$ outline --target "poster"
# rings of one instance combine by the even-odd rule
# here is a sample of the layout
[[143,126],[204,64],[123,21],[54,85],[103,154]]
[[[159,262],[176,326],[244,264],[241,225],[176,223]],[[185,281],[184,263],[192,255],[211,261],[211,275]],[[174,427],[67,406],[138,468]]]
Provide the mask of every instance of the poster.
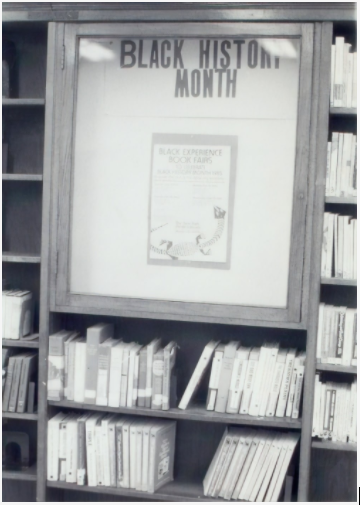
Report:
[[149,228],[149,264],[217,268],[230,268],[234,194],[231,190],[235,183],[237,148],[237,138],[229,136],[172,134],[153,134]]

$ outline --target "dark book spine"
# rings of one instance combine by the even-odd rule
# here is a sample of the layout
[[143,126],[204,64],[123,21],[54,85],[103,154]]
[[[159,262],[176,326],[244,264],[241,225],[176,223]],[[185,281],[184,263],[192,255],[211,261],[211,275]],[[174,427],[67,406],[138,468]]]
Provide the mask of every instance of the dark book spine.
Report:
[[21,371],[23,358],[16,358],[16,360],[15,364],[12,384],[11,389],[9,405],[9,412],[16,412],[18,394],[20,381]]
[[15,362],[15,358],[10,358],[9,361],[7,372],[6,380],[4,390],[2,409],[3,413],[4,412],[8,411],[10,398],[11,389],[13,377]]

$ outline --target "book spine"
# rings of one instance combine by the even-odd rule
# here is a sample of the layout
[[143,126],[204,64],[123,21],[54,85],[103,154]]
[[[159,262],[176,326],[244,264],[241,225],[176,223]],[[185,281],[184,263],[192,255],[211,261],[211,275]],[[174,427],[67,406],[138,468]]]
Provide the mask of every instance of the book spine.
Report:
[[122,357],[123,355],[121,347],[117,346],[111,349],[110,367],[109,388],[109,394],[108,403],[109,407],[114,407],[116,408],[120,406],[121,375],[122,363]]
[[239,395],[240,393],[239,388],[240,380],[242,365],[242,361],[238,356],[234,361],[232,372],[230,385],[227,403],[226,412],[229,413],[238,413],[239,405],[239,399],[240,401]]
[[111,347],[105,346],[99,346],[98,363],[97,382],[96,405],[101,406],[107,406],[108,404],[109,375]]
[[331,48],[331,80],[330,99],[330,107],[333,107],[334,105],[334,88],[335,68],[335,45],[332,45]]
[[299,363],[296,362],[299,360],[295,360],[295,363],[292,374],[289,389],[289,393],[286,407],[285,416],[287,417],[291,417],[292,412],[294,403],[295,393],[297,382],[298,377],[297,374]]
[[21,413],[25,412],[27,396],[29,379],[30,363],[31,357],[25,357],[23,361],[21,372],[19,387],[18,399],[17,404],[17,412]]
[[56,356],[48,355],[48,399],[54,401],[59,401],[63,400],[64,396],[64,383],[63,385],[64,377],[64,356]]
[[337,37],[335,44],[335,60],[334,97],[334,107],[343,107],[344,86],[344,82],[343,75],[344,65],[343,61],[344,57],[344,37]]
[[96,468],[97,482],[97,486],[104,486],[104,462],[103,449],[102,432],[102,428],[101,423],[100,425],[96,425],[95,430],[95,436],[96,458]]
[[102,454],[101,454],[103,462],[103,485],[109,487],[111,482],[110,469],[110,450],[109,439],[108,422],[103,422],[101,428],[101,436],[102,440],[101,444]]
[[140,350],[139,357],[139,375],[138,398],[138,407],[145,407],[146,382],[147,370],[147,348],[145,348]]
[[285,366],[285,363],[278,362],[280,363],[276,363],[275,370],[271,387],[266,414],[267,417],[274,417],[275,415],[282,380]]
[[130,425],[124,425],[122,431],[122,443],[123,465],[123,477],[121,483],[122,488],[130,488]]
[[155,467],[156,445],[156,435],[150,433],[150,438],[149,459],[149,464],[148,485],[148,490],[147,488],[148,493],[154,493],[155,491]]
[[154,360],[153,364],[152,393],[152,399],[151,408],[155,410],[162,410],[162,402],[163,398],[162,394],[163,390],[164,361],[164,356],[162,352],[156,354]]
[[74,400],[74,391],[75,369],[75,357],[76,343],[72,341],[69,345],[68,368],[68,380],[66,394],[68,395],[66,396],[67,400]]
[[87,466],[88,486],[93,487],[97,486],[97,471],[96,458],[96,454],[95,425],[86,422],[86,450]]
[[132,406],[133,407],[137,406],[138,397],[138,393],[139,373],[139,362],[140,358],[139,354],[136,354],[134,361],[133,387]]
[[66,454],[67,448],[66,444],[67,424],[66,420],[59,423],[59,480],[65,482],[66,480]]
[[132,424],[130,428],[130,487],[131,489],[135,489],[136,485],[136,472],[138,461],[137,463],[136,454],[136,436],[137,430],[136,425]]
[[16,360],[13,377],[11,388],[10,398],[9,405],[9,409],[8,407],[9,412],[15,412],[16,410],[17,402],[19,387],[23,358],[17,358]]
[[147,492],[148,488],[148,483],[149,461],[150,439],[150,426],[145,426],[143,432],[143,448],[142,471],[142,476],[141,489],[143,492]]
[[356,108],[357,106],[357,54],[355,51],[353,54],[353,75],[352,94],[351,108]]
[[248,414],[249,410],[254,381],[256,376],[258,365],[258,360],[254,360],[250,359],[248,363],[246,379],[245,380],[244,390],[241,401],[240,410],[240,414]]
[[128,382],[129,360],[130,356],[129,349],[125,349],[123,353],[122,373],[120,389],[120,406],[124,406],[124,408],[127,404],[127,398]]
[[5,384],[3,397],[2,410],[4,412],[8,411],[10,398],[11,389],[14,372],[15,364],[16,359],[14,357],[10,357],[9,360],[7,371],[6,381]]
[[77,452],[78,444],[77,423],[76,421],[72,421],[67,424],[66,443],[66,483],[77,483]]
[[27,409],[27,413],[34,413],[35,403],[35,382],[29,382],[28,391]]
[[85,403],[92,404],[96,403],[98,375],[98,365],[99,347],[102,340],[100,333],[93,330],[89,331],[89,329],[87,333],[86,346],[86,366],[85,387],[85,391],[84,395],[85,399]]
[[170,360],[170,350],[164,347],[164,368],[162,382],[162,410],[169,410],[170,406],[170,379],[171,375]]
[[275,415],[277,417],[284,417],[285,413],[288,396],[289,392],[290,382],[292,374],[294,364],[295,356],[292,354],[286,358],[285,369],[280,391],[278,403]]
[[234,353],[231,355],[227,355],[227,350],[226,348],[223,357],[221,370],[220,379],[216,400],[215,407],[215,411],[221,413],[225,413],[226,411],[227,404],[231,380],[232,370],[234,362],[236,349],[231,349]]
[[117,425],[115,429],[116,445],[116,486],[118,487],[122,487],[123,473],[123,462],[122,439],[122,427]]
[[111,424],[108,429],[109,445],[109,453],[110,475],[110,486],[115,487],[116,487],[117,483],[116,468],[116,428],[114,424]]
[[329,196],[334,196],[336,192],[336,188],[337,170],[338,164],[339,142],[339,132],[332,132],[331,150],[330,171],[329,192]]
[[86,361],[86,344],[83,342],[76,342],[75,363],[75,368],[76,372],[74,378],[74,401],[81,403],[85,402],[84,401],[85,385]]
[[136,459],[137,463],[136,467],[135,484],[135,489],[139,491],[143,490],[142,489],[142,461],[143,453],[142,455],[143,445],[143,437],[142,428],[137,430],[136,439]]
[[154,349],[152,345],[149,345],[147,351],[147,363],[146,378],[145,399],[145,407],[150,408],[151,408],[152,386],[152,373],[153,363],[154,353]]
[[78,431],[78,447],[77,451],[78,455],[76,478],[77,485],[83,486],[86,482],[86,431],[85,420],[79,420],[77,429]]
[[299,419],[300,405],[302,392],[305,367],[302,365],[298,367],[297,373],[297,377],[296,388],[294,396],[294,401],[292,413],[292,418],[295,419]]

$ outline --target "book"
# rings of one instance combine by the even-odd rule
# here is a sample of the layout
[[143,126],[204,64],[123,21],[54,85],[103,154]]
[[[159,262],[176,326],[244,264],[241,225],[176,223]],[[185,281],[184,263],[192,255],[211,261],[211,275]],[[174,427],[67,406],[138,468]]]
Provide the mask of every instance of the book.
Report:
[[334,107],[343,107],[344,87],[344,45],[345,41],[344,37],[336,37],[335,44],[335,60],[334,83]]
[[85,338],[80,338],[75,340],[75,356],[74,367],[76,371],[74,374],[74,401],[82,404],[85,400],[85,388],[86,366],[86,354],[87,350]]
[[300,435],[296,433],[292,433],[288,435],[288,440],[286,452],[284,459],[280,468],[278,477],[277,478],[276,483],[273,490],[271,498],[270,497],[269,488],[265,501],[270,501],[275,502],[279,501],[281,491],[291,459],[293,455],[296,446],[299,440]]
[[219,342],[211,341],[206,345],[198,362],[190,380],[188,384],[181,400],[178,407],[180,409],[185,409],[188,407],[189,403],[195,394],[200,384],[202,378],[209,364],[215,350]]
[[11,391],[13,377],[16,360],[16,359],[15,355],[9,358],[9,360],[7,370],[6,380],[5,381],[3,397],[2,406],[2,411],[4,412],[8,411]]
[[[174,380],[173,376],[175,367],[176,360],[177,346],[176,342],[172,341],[164,348],[164,364],[163,387],[162,410],[169,410],[171,402],[171,385]],[[140,377],[140,365],[139,367],[139,379]]]
[[91,327],[87,328],[86,341],[86,360],[85,394],[84,397],[86,403],[96,404],[97,384],[98,358],[99,345],[109,338],[114,337],[114,325],[105,323],[99,323]]
[[296,350],[294,349],[289,349],[286,358],[285,367],[281,385],[280,388],[279,397],[275,415],[277,417],[284,417],[288,398],[291,378],[294,365]]
[[19,390],[17,403],[17,407],[16,411],[20,413],[24,413],[26,411],[28,395],[29,385],[30,379],[33,379],[37,371],[38,353],[30,353],[24,357],[22,366],[19,386]]
[[255,379],[258,365],[260,352],[260,348],[253,348],[250,350],[248,364],[245,378],[244,389],[241,400],[240,409],[240,414],[248,414]]
[[[302,368],[305,361],[304,353],[300,353],[295,357],[293,369],[289,387],[289,392],[288,399],[286,407],[285,416],[290,418],[292,415],[293,408],[295,397],[295,392],[297,387],[298,375],[298,370],[302,365]],[[302,370],[303,373],[303,367]]]
[[136,358],[139,357],[139,353],[142,346],[138,344],[134,344],[131,348],[129,354],[128,379],[127,395],[126,404],[129,407],[135,406],[137,397],[137,385],[135,388],[134,385],[135,381],[138,381],[139,367],[139,360]]
[[48,421],[47,436],[47,480],[51,481],[55,481],[59,480],[59,452],[60,430],[60,425],[61,421],[65,418],[67,414],[60,412]]
[[148,492],[153,493],[162,486],[173,480],[173,476],[175,452],[176,422],[174,421],[162,421],[161,426],[153,426],[150,430],[149,472],[148,479]]
[[29,382],[28,390],[27,407],[26,412],[29,413],[34,413],[35,409],[35,396],[36,386],[35,382]]
[[128,382],[129,369],[130,355],[130,351],[133,346],[137,346],[137,344],[132,343],[124,345],[123,350],[123,358],[121,372],[120,398],[120,406],[127,406]]
[[215,350],[214,355],[212,362],[209,384],[207,402],[207,410],[214,410],[215,408],[216,398],[220,379],[221,367],[224,353],[225,345],[220,343]]
[[[112,338],[108,338],[108,339],[98,345],[98,352],[97,361],[98,365],[97,374],[96,401],[96,405],[103,406],[107,406],[108,402],[109,383],[110,373],[110,369],[111,349],[118,344],[118,340]],[[86,343],[86,354],[88,351]]]
[[273,343],[274,344],[269,344],[270,348],[270,352],[267,361],[262,383],[261,388],[261,397],[259,411],[258,415],[262,417],[266,415],[266,411],[270,394],[273,376],[275,369],[278,354],[279,350],[279,344]]
[[266,412],[266,417],[274,417],[275,415],[278,400],[286,361],[287,351],[284,349],[280,349],[277,355],[277,357],[271,384],[267,407]]
[[15,363],[12,382],[11,387],[9,404],[8,409],[9,412],[16,412],[17,403],[20,381],[22,367],[23,361],[27,353],[18,354],[15,358]]
[[237,350],[234,363],[231,380],[228,399],[226,412],[235,414],[239,412],[240,404],[245,382],[246,373],[250,351],[250,349],[245,347],[241,347]]
[[240,342],[232,341],[225,345],[223,359],[222,359],[220,376],[218,390],[216,398],[215,407],[215,412],[225,413],[226,411],[228,397],[231,380],[232,371],[234,363],[236,352]]
[[143,346],[139,353],[139,374],[138,397],[138,407],[145,407],[146,382],[147,366],[147,346]]
[[159,349],[154,356],[153,366],[152,389],[152,395],[151,408],[155,410],[162,410],[163,398],[163,388],[164,366],[164,349]]
[[74,400],[75,373],[75,360],[76,342],[85,342],[83,337],[76,336],[75,338],[70,340],[68,348],[67,369],[67,382],[66,389],[63,390],[67,400]]
[[146,377],[145,400],[145,407],[151,408],[152,389],[153,367],[153,361],[155,353],[159,350],[161,343],[161,339],[158,338],[149,343],[147,347],[147,362]]
[[86,447],[87,469],[87,485],[91,487],[97,486],[97,469],[96,458],[97,454],[96,439],[96,427],[101,421],[103,414],[95,413],[88,418],[85,423],[86,435]]
[[65,343],[72,333],[65,330],[62,330],[49,336],[48,372],[48,400],[59,401],[64,400],[65,365]]
[[110,367],[109,386],[109,390],[108,405],[111,407],[120,407],[121,376],[122,372],[123,350],[125,344],[120,340],[117,345],[111,347]]
[[69,375],[69,351],[70,343],[78,337],[79,337],[79,333],[77,332],[72,332],[66,340],[65,339],[64,346],[64,397],[68,399]]
[[77,453],[78,457],[77,460],[76,481],[77,485],[81,486],[86,484],[86,475],[87,477],[86,464],[86,421],[90,418],[91,414],[89,413],[85,413],[77,418]]

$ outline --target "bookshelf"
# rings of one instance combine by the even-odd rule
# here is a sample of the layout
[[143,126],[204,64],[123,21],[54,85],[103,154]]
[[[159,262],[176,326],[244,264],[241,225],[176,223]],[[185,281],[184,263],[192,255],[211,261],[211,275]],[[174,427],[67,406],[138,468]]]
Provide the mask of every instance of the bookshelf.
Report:
[[[3,24],[3,37],[14,41],[17,49],[14,79],[10,98],[2,98],[3,114],[3,139],[8,145],[8,162],[2,173],[3,187],[3,277],[13,287],[32,291],[35,299],[35,331],[39,330],[40,290],[40,262],[42,191],[42,180],[46,70],[47,29],[46,24],[22,26],[17,24]],[[3,501],[36,501],[37,467],[36,463],[37,445],[38,413],[2,412],[3,430],[24,432],[29,435],[31,453],[35,461],[30,468],[19,471],[3,470]],[[39,350],[39,338],[32,340],[2,340],[2,347],[22,350]]]
[[[311,493],[314,500],[351,501],[356,500],[356,456],[357,444],[312,439],[312,467],[317,477],[312,477],[311,486]],[[351,308],[356,308],[356,292],[357,280],[333,278],[321,278],[320,301],[337,306],[344,305]],[[329,140],[333,131],[352,133],[356,135],[357,110],[353,108],[329,108]],[[316,368],[326,380],[337,382],[351,382],[357,374],[357,367],[317,363]],[[324,211],[357,217],[357,197],[335,197],[325,196],[324,203]],[[341,23],[336,20],[333,24],[333,36],[332,43],[335,43],[335,37],[344,37],[346,42],[350,42],[356,52],[356,26],[352,23]],[[334,480],[330,490],[325,483]],[[336,463],[336,471],[332,470]]]
[[[165,501],[212,501],[203,496],[202,481],[226,424],[301,431],[301,443],[295,458],[295,493],[297,501],[326,501],[327,496],[323,488],[314,490],[310,475],[324,473],[326,453],[332,453],[311,440],[314,377],[317,366],[315,360],[318,300],[345,296],[347,300],[356,286],[356,281],[340,283],[338,279],[320,279],[320,256],[324,205],[355,205],[357,201],[325,200],[324,181],[328,124],[346,123],[350,129],[355,127],[356,111],[337,109],[329,110],[327,77],[330,71],[330,49],[332,30],[354,30],[355,7],[351,4],[318,4],[305,8],[291,4],[273,6],[235,5],[231,8],[205,5],[200,8],[190,4],[183,4],[177,8],[154,9],[151,4],[138,4],[130,11],[118,4],[102,7],[98,4],[57,4],[55,9],[44,6],[4,3],[3,8],[4,33],[12,36],[22,50],[35,52],[33,68],[19,68],[18,98],[3,99],[3,113],[8,143],[18,155],[13,158],[11,173],[3,174],[3,188],[5,213],[3,265],[4,276],[33,291],[37,299],[36,326],[40,333],[39,342],[3,342],[3,345],[39,348],[39,385],[38,412],[32,419],[22,421],[23,425],[35,425],[38,430],[31,429],[32,440],[36,445],[37,465],[24,472],[3,472],[3,501],[21,501],[23,495],[12,480],[27,480],[26,494],[39,501],[107,501],[113,499],[133,499]],[[64,23],[73,20],[82,22],[148,21],[150,17],[154,21],[195,21],[199,22],[234,21],[309,22],[315,29],[312,110],[316,111],[309,138],[310,160],[310,194],[307,202],[308,216],[314,215],[312,230],[306,236],[303,297],[305,305],[301,320],[297,322],[266,321],[253,317],[224,319],[212,313],[197,315],[170,311],[159,313],[145,309],[141,312],[101,307],[80,309],[58,306],[55,311],[50,303],[52,278],[56,275],[53,267],[55,251],[51,250],[51,234],[57,233],[51,226],[51,210],[53,203],[52,143],[61,125],[53,125],[57,102],[54,89],[57,79],[64,78],[61,68]],[[162,417],[178,420],[178,429],[175,466],[175,480],[152,495],[125,489],[80,487],[62,482],[46,482],[46,436],[48,419],[61,410],[87,410],[112,412],[112,409],[67,402],[48,402],[46,389],[47,373],[48,335],[61,328],[83,331],[90,325],[103,320],[115,323],[117,334],[125,334],[141,343],[148,343],[154,335],[161,335],[166,340],[169,335],[180,344],[179,365],[181,372],[178,388],[180,398],[203,346],[214,337],[222,340],[239,339],[245,345],[256,345],[267,339],[278,339],[284,345],[307,351],[302,419],[297,420],[271,419],[207,412],[204,407],[205,391],[199,390],[200,405],[184,411],[177,409],[162,412],[136,408],[116,409],[116,412],[141,416]],[[332,463],[340,462],[342,469],[352,475],[354,462],[343,458],[344,449],[334,449]],[[21,213],[16,204],[21,200],[28,204],[28,213]],[[6,416],[6,423],[19,423],[19,419]],[[343,479],[349,489],[355,488],[353,481]],[[351,370],[342,370],[338,367],[338,372],[353,374]]]

